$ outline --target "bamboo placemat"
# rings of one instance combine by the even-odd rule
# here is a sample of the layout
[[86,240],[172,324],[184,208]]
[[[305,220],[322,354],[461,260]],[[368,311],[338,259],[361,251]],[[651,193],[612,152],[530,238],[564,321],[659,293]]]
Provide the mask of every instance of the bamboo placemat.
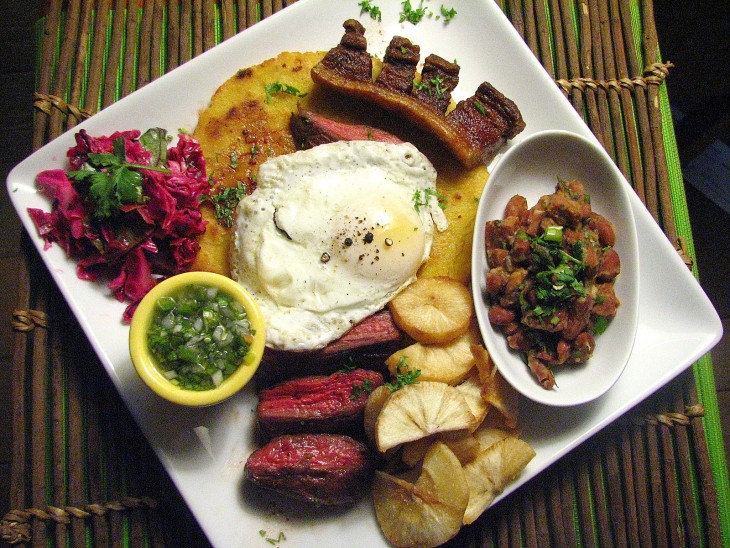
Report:
[[[0,521],[2,540],[28,545],[205,546],[207,541],[129,414],[30,243],[27,250],[14,325],[16,331],[13,385],[13,456],[11,484],[12,511]],[[710,358],[705,356],[686,373],[544,472],[460,534],[453,546],[633,545],[718,546],[730,542],[728,478]],[[651,0],[504,0],[498,4],[615,161],[695,274],[692,237],[664,79],[672,65],[661,62]],[[281,1],[183,0],[71,0],[51,2],[38,27],[38,80],[33,142],[36,148],[101,109],[216,44],[294,2]]]

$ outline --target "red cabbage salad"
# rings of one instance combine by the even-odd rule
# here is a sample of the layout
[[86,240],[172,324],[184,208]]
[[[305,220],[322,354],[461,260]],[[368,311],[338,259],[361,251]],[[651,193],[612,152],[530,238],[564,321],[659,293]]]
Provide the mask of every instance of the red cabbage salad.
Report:
[[177,144],[168,148],[170,140],[165,130],[154,128],[142,134],[137,130],[116,132],[109,136],[92,137],[83,129],[75,135],[76,145],[68,150],[69,170],[55,169],[40,172],[35,179],[40,192],[52,200],[51,212],[29,207],[28,212],[45,244],[45,250],[56,242],[76,261],[78,278],[92,281],[103,279],[118,301],[129,303],[122,320],[129,322],[139,301],[161,280],[189,269],[200,248],[197,239],[205,230],[207,222],[201,217],[200,204],[210,186],[201,147],[195,139],[184,134],[179,134]]

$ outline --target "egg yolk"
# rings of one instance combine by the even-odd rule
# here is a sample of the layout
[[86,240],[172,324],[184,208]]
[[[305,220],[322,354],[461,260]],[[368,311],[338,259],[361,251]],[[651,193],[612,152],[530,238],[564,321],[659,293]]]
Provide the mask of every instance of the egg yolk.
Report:
[[421,221],[411,203],[400,200],[393,200],[383,195],[377,195],[368,202],[357,208],[357,213],[346,213],[340,221],[340,230],[334,232],[329,254],[337,259],[337,268],[345,269],[355,276],[389,284],[408,279],[418,268],[423,260],[426,243],[426,235]]

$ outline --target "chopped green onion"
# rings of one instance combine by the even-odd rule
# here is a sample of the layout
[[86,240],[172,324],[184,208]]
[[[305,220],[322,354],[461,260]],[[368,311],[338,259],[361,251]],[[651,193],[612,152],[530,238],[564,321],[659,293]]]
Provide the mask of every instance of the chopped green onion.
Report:
[[231,296],[218,288],[195,284],[183,288],[175,294],[161,298],[157,302],[157,308],[148,333],[148,346],[164,376],[173,384],[188,390],[207,390],[218,386],[240,366],[249,350],[249,344],[253,333],[244,307]]
[[553,225],[546,228],[543,236],[544,240],[552,242],[561,243],[563,238],[563,227],[561,226]]

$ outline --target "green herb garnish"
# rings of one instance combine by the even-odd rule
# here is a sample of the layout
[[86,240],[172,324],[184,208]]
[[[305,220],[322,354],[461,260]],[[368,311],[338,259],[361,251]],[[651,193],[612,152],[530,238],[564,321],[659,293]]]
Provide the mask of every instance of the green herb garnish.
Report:
[[413,83],[414,88],[418,90],[426,90],[431,96],[435,91],[437,98],[442,99],[446,90],[444,86],[444,80],[440,75],[434,78],[429,80],[418,82],[414,80]]
[[419,8],[413,8],[411,4],[410,0],[406,0],[402,2],[402,10],[399,15],[399,22],[407,21],[415,25],[421,22],[424,16],[428,15],[429,17],[433,14],[429,9],[423,7],[423,0],[419,3]]
[[440,10],[441,14],[444,18],[447,23],[451,21],[457,14],[456,10],[453,8],[448,9],[443,5],[441,5]]
[[361,8],[361,13],[368,13],[373,20],[380,22],[382,19],[382,14],[379,7],[371,4],[371,0],[361,0],[358,4]]
[[608,328],[609,322],[607,318],[603,316],[598,316],[594,322],[593,331],[593,335],[599,335],[603,333]]
[[436,190],[428,188],[423,190],[416,190],[412,198],[415,210],[420,212],[420,208],[428,205],[431,196],[435,196],[437,198],[439,206],[442,210],[446,208],[446,198]]
[[421,375],[421,370],[411,370],[406,361],[406,357],[402,356],[396,368],[395,383],[384,383],[390,392],[394,392],[402,388],[406,385],[418,383],[417,378]]
[[373,390],[373,384],[370,379],[366,379],[360,384],[354,384],[351,391],[350,400],[355,400],[359,398],[363,393],[370,394]]
[[[566,302],[576,297],[585,297],[586,289],[582,279],[585,264],[582,259],[582,247],[578,246],[573,250],[577,257],[568,253],[562,247],[563,240],[562,227],[556,226],[550,226],[539,236],[530,239],[531,254],[535,270],[535,285],[534,289],[537,305],[532,308],[532,313],[538,318],[544,318],[551,317],[550,321],[554,326],[558,320],[553,319],[556,309]],[[522,307],[529,308],[524,302]]]
[[215,216],[224,227],[231,227],[233,223],[233,216],[236,206],[247,193],[248,189],[247,185],[239,180],[236,187],[227,187],[212,195],[203,194],[200,197],[201,202],[209,202],[215,207]]
[[275,82],[265,85],[266,101],[267,104],[271,102],[273,95],[279,93],[283,93],[291,95],[298,97],[304,97],[309,94],[305,92],[302,92],[295,87],[288,84],[284,84],[280,82]]
[[[166,131],[159,129],[147,131],[140,139],[141,145],[152,152],[151,165],[138,164],[127,162],[125,141],[122,136],[113,141],[113,153],[88,153],[88,159],[81,169],[67,172],[67,176],[74,182],[87,185],[88,196],[93,210],[93,217],[98,220],[106,220],[118,214],[123,206],[144,203],[143,186],[143,175],[138,171],[143,169],[169,174],[170,170],[161,166],[166,164]],[[165,146],[165,152],[160,151]]]

